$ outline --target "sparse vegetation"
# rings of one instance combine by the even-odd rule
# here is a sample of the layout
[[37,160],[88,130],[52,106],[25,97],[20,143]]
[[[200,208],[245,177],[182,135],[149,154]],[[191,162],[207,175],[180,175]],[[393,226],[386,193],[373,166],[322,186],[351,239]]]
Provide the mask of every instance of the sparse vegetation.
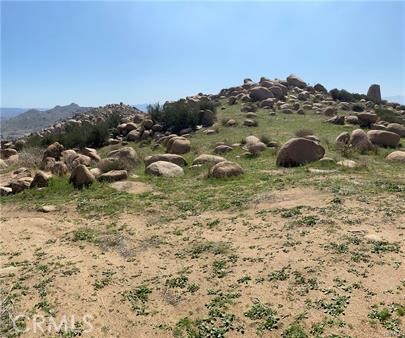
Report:
[[[244,115],[240,102],[230,106],[221,100],[217,115],[219,119],[235,119],[237,126],[207,135],[202,131],[193,132],[191,152],[183,155],[188,164],[182,177],[171,179],[146,175],[142,164],[134,168],[127,183],[141,184],[148,187],[147,192],[133,193],[115,190],[107,183],[96,182],[88,188],[78,191],[68,184],[66,177],[50,179],[48,187],[26,190],[18,194],[1,197],[3,234],[0,243],[0,257],[4,259],[1,278],[8,290],[13,288],[12,301],[16,308],[48,315],[60,314],[62,290],[76,310],[84,308],[112,321],[103,327],[96,327],[96,335],[108,335],[110,326],[123,336],[132,329],[141,335],[173,335],[177,337],[230,337],[234,335],[287,337],[292,338],[361,336],[365,332],[402,335],[404,304],[397,304],[405,286],[402,275],[403,244],[400,239],[405,184],[401,165],[385,162],[388,149],[362,154],[352,149],[343,150],[334,145],[335,135],[358,127],[324,124],[323,118],[310,111],[303,115],[270,115],[268,110],[256,109],[258,126],[243,128]],[[268,148],[258,157],[243,156],[245,150],[237,146],[221,157],[238,162],[245,170],[244,175],[234,179],[219,180],[207,177],[207,167],[189,167],[196,155],[204,153],[211,154],[217,143],[235,144],[251,135],[262,136],[260,141],[283,143],[295,134],[300,135],[315,134],[325,147],[326,155],[336,161],[346,157],[365,165],[355,169],[341,169],[333,162],[323,165],[317,163],[295,168],[278,168],[275,164],[276,151]],[[129,142],[128,146],[136,148],[140,158],[164,152],[165,147],[153,141],[142,143]],[[44,215],[37,211],[43,205],[56,205],[58,210]],[[102,157],[119,146],[110,145],[97,150]],[[391,278],[381,283],[381,270]],[[311,172],[313,168],[331,171],[324,173]],[[84,303],[81,297],[85,291],[89,301]],[[116,328],[117,320],[125,329]]]

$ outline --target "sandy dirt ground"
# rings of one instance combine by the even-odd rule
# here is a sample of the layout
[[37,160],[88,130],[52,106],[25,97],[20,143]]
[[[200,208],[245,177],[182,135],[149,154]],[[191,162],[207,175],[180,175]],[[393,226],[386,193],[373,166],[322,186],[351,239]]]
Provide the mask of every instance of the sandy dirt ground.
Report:
[[[208,328],[227,328],[226,337],[253,336],[280,337],[293,323],[297,323],[309,336],[328,337],[333,334],[340,337],[398,337],[405,332],[404,319],[398,314],[405,304],[404,232],[405,228],[405,206],[402,199],[395,194],[375,196],[365,199],[344,198],[338,201],[333,195],[309,189],[296,188],[260,197],[246,209],[226,212],[211,212],[165,223],[157,220],[156,215],[122,214],[118,217],[97,220],[84,218],[68,204],[50,214],[3,204],[1,209],[0,242],[0,280],[3,296],[16,294],[12,306],[7,308],[11,316],[24,313],[29,319],[36,313],[61,320],[65,316],[78,318],[75,332],[91,337],[154,337],[191,336],[191,330],[202,323]],[[32,319],[24,323],[30,331],[22,336],[69,336],[72,332],[32,332]],[[262,315],[249,312],[255,304],[271,310]],[[389,318],[382,319],[375,314],[386,307],[390,312]],[[88,334],[85,316],[89,315],[92,330]],[[138,187],[128,187],[136,192],[146,190]]]

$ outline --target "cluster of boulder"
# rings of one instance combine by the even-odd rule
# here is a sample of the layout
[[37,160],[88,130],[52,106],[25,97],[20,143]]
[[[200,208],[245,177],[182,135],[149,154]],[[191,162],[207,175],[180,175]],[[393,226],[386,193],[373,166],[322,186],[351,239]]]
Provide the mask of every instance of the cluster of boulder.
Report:
[[[26,189],[46,187],[51,176],[69,176],[69,182],[76,188],[88,187],[97,180],[111,182],[128,179],[130,171],[142,162],[137,153],[132,147],[124,146],[109,152],[105,158],[101,158],[95,149],[90,148],[76,149],[65,149],[60,143],[56,142],[47,147],[43,154],[39,170],[30,170],[22,167],[13,172],[8,181],[1,186],[1,195],[21,192]],[[191,144],[188,138],[174,134],[160,138],[160,144],[166,148],[166,153],[149,156],[144,159],[145,172],[153,176],[176,177],[183,175],[187,162],[181,155],[190,152]],[[224,158],[216,155],[203,154],[197,157],[193,162],[192,166],[205,166],[209,168],[209,176],[217,178],[236,176],[243,174],[243,169],[236,163],[228,161]],[[18,155],[16,151],[3,151],[2,153],[12,156]]]
[[10,176],[9,181],[3,182],[0,188],[0,196],[7,195],[13,193],[18,193],[26,189],[33,188],[41,188],[47,186],[49,180],[52,175],[46,172],[38,170],[34,172],[28,168],[22,167],[13,171]]
[[7,168],[8,166],[18,162],[19,156],[17,151],[14,146],[12,142],[8,142],[3,140],[2,142],[1,140],[0,159],[0,170],[3,169]]
[[350,133],[348,132],[343,132],[337,136],[335,142],[337,146],[341,146],[348,145],[360,152],[366,152],[373,149],[375,145],[376,146],[388,147],[395,148],[399,145],[401,136],[396,133],[390,131],[382,130],[370,130],[366,132],[361,129],[356,129]]
[[[268,109],[273,116],[278,113],[287,114],[304,114],[308,111],[312,111],[320,115],[328,117],[328,122],[336,124],[342,124],[346,123],[357,124],[361,127],[373,128],[373,126],[377,121],[374,116],[367,115],[375,115],[371,110],[379,108],[383,108],[389,110],[391,115],[403,120],[405,120],[405,106],[397,103],[392,103],[382,100],[379,85],[375,84],[371,85],[368,91],[366,98],[359,99],[358,102],[345,102],[334,99],[331,94],[322,84],[317,84],[313,86],[309,85],[296,75],[291,74],[284,80],[271,80],[265,77],[261,77],[257,83],[250,79],[245,79],[242,85],[221,90],[219,94],[210,96],[210,100],[226,99],[230,105],[238,103],[242,104],[242,113],[247,108],[247,114],[253,114],[258,107]],[[254,126],[258,124],[253,118],[247,117],[243,124],[246,126]],[[347,116],[339,116],[338,111],[348,112],[352,111],[362,114],[355,114]],[[224,126],[234,126],[238,123],[233,119],[224,122]]]
[[25,168],[20,168],[11,175],[9,181],[3,184],[2,189],[2,194],[16,193],[29,188],[47,186],[49,180],[53,175],[58,176],[65,176],[70,173],[69,180],[75,187],[80,188],[91,185],[95,180],[111,182],[128,178],[128,172],[136,166],[140,162],[137,154],[133,148],[129,147],[123,147],[108,153],[106,158],[101,159],[96,150],[91,148],[75,149],[69,149],[65,150],[63,146],[56,142],[47,147],[43,155],[39,170],[32,171]]
[[94,125],[106,121],[110,117],[115,114],[125,120],[143,120],[146,114],[132,106],[121,103],[119,104],[109,104],[105,106],[96,107],[84,112],[77,113],[71,118],[57,122],[53,125],[31,134],[28,136],[36,136],[41,138],[54,133],[63,133],[67,129],[75,126],[90,125]]
[[[62,133],[68,128],[106,121],[113,113],[120,117],[119,123],[111,132],[111,137],[108,142],[114,149],[103,159],[93,148],[66,149],[59,143],[52,144],[45,150],[39,170],[33,172],[24,168],[14,171],[7,183],[1,189],[2,194],[15,193],[28,188],[46,186],[51,175],[60,176],[69,175],[69,181],[78,188],[90,185],[96,180],[109,182],[127,179],[132,169],[142,162],[133,147],[127,146],[128,141],[155,140],[155,147],[164,146],[166,153],[150,156],[144,159],[146,173],[156,176],[175,177],[181,176],[188,165],[182,155],[189,153],[192,149],[190,139],[195,131],[189,127],[174,134],[169,126],[164,126],[152,120],[150,116],[133,107],[121,103],[95,108],[58,123],[35,134],[38,138],[54,133]],[[373,84],[369,89],[366,97],[354,102],[342,102],[333,98],[330,92],[321,84],[311,86],[293,73],[284,80],[271,80],[263,76],[257,83],[250,79],[245,79],[242,85],[221,90],[217,95],[199,94],[187,97],[186,101],[198,102],[202,100],[215,103],[225,100],[231,105],[239,103],[244,117],[243,126],[250,127],[257,126],[257,109],[264,108],[270,115],[283,114],[305,114],[308,110],[328,118],[326,122],[341,125],[348,124],[357,125],[368,130],[358,129],[340,134],[336,139],[336,146],[348,146],[361,152],[369,151],[376,146],[397,148],[400,143],[400,139],[405,136],[405,126],[399,123],[391,123],[381,120],[373,110],[383,107],[399,120],[405,119],[405,107],[395,103],[390,103],[381,99],[380,86]],[[221,156],[239,146],[246,151],[246,155],[257,155],[269,148],[279,147],[276,142],[264,142],[254,135],[246,137],[244,144],[228,144],[224,142],[217,143],[212,154],[202,154],[193,159],[192,166],[209,166],[209,176],[217,178],[242,175],[243,171],[239,164],[228,161]],[[279,148],[276,162],[278,166],[287,167],[298,166],[324,159],[325,151],[317,137],[312,134],[291,139]],[[13,142],[2,141],[0,152],[0,170],[18,162],[18,150],[24,147],[25,139],[20,139]],[[215,133],[215,129],[208,129],[215,124],[215,114],[206,108],[199,112],[202,127],[205,134]],[[403,151],[395,151],[388,156],[386,160],[403,161]],[[223,121],[224,126],[233,127],[238,124],[235,119],[231,118]]]

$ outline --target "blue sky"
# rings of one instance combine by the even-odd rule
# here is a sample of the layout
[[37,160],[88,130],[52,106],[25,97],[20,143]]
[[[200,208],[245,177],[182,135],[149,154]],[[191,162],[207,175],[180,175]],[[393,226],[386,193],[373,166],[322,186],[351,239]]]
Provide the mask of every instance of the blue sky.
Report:
[[244,77],[257,79],[261,76],[284,78],[291,73],[296,73],[309,83],[321,82],[329,89],[336,87],[364,93],[372,82],[381,84],[383,96],[405,95],[405,2],[157,2],[2,2],[1,26],[2,30],[2,107],[46,107],[73,102],[86,106],[92,106],[121,101],[131,104],[153,102],[175,99],[200,92],[216,93],[222,88],[241,84]]

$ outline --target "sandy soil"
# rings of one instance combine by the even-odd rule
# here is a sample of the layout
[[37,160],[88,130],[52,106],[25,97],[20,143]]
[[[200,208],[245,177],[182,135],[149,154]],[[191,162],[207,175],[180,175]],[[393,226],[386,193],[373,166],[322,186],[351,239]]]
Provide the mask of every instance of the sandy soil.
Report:
[[[186,331],[175,330],[176,325],[183,317],[209,319],[208,305],[220,294],[238,293],[225,307],[219,307],[223,313],[236,315],[233,323],[244,327],[244,336],[280,337],[292,322],[298,322],[308,335],[324,337],[334,334],[356,337],[387,337],[399,335],[378,321],[372,324],[370,315],[376,303],[379,309],[405,305],[404,231],[405,227],[405,205],[397,195],[375,196],[363,200],[348,198],[337,201],[333,195],[309,189],[297,188],[263,196],[246,209],[235,212],[211,212],[167,223],[157,222],[143,215],[125,214],[113,219],[94,220],[81,217],[68,205],[55,212],[43,213],[21,209],[16,206],[3,206],[1,210],[0,241],[0,279],[2,290],[8,292],[17,286],[21,291],[14,304],[13,314],[49,313],[57,318],[74,315],[81,320],[83,315],[91,314],[93,331],[83,336],[104,337],[171,337],[175,334],[186,336]],[[262,320],[253,320],[245,315],[256,299],[277,312],[278,326],[272,330],[257,331]],[[127,296],[129,292],[143,286],[150,290],[145,301]],[[29,332],[26,336],[57,336],[54,332],[50,334]],[[92,236],[74,238],[84,228]],[[243,336],[236,330],[229,330],[227,337]],[[403,319],[396,329],[404,333]],[[144,187],[129,187],[143,192]],[[82,321],[82,330],[87,328]]]

